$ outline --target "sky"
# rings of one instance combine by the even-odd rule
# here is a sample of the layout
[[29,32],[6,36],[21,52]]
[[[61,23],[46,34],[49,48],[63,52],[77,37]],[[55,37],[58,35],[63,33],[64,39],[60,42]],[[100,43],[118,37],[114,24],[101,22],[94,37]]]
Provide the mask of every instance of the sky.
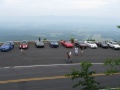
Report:
[[13,16],[46,16],[50,15],[55,16],[85,16],[102,17],[111,17],[120,18],[120,0],[0,0],[0,17]]

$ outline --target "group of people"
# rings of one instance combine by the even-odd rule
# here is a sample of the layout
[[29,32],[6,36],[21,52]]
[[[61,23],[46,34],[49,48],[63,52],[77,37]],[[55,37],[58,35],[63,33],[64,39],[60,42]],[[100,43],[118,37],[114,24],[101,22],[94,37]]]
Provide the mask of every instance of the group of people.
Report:
[[[71,51],[69,52],[67,52],[67,63],[72,63],[71,57],[72,53]],[[75,52],[74,51],[76,57],[77,55],[78,57],[79,53],[78,47],[76,47],[74,48]],[[81,52],[80,52],[82,56],[83,53],[83,49],[85,48],[81,47],[80,46]],[[20,52],[21,50],[21,54],[26,52],[22,49],[24,48],[22,46]],[[41,39],[42,38],[38,38],[39,42]]]
[[[67,52],[67,62],[65,63],[72,63],[71,57],[72,53],[71,51],[69,52]],[[76,46],[74,50],[75,56],[78,56],[79,55],[79,51],[78,46],[77,48]],[[81,51],[80,53],[82,56],[83,53],[83,49],[85,48],[81,47],[80,46]]]

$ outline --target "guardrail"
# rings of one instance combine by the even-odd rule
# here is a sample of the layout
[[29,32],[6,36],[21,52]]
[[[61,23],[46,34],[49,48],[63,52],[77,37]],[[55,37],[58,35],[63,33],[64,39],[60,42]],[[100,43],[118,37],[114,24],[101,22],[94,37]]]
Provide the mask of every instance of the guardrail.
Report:
[[[13,41],[15,45],[19,45],[20,43],[20,41]],[[33,41],[28,41],[29,44],[35,44],[35,40],[31,40]],[[49,40],[43,40],[44,43],[49,43],[51,41]],[[2,43],[4,42],[0,42],[0,45],[4,44]],[[58,42],[59,42],[59,41],[58,40]]]
[[[35,40],[30,40],[32,41],[28,41],[29,44],[35,44]],[[13,41],[15,45],[16,45],[20,44],[20,41]],[[49,43],[51,41],[49,40],[43,40],[44,43]],[[4,44],[2,43],[4,42],[0,42],[0,45]],[[118,42],[117,42],[120,46],[120,41]],[[59,42],[60,42],[60,40],[56,40]]]

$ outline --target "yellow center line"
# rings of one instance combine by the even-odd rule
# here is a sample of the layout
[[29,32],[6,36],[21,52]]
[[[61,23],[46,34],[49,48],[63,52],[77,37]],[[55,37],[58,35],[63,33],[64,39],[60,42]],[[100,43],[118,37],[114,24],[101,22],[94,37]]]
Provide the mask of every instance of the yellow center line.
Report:
[[[31,78],[23,79],[9,80],[0,81],[0,85],[1,84],[13,83],[22,82],[34,81],[47,80],[58,79],[62,79],[67,78],[69,77],[61,76],[54,76],[52,77],[47,77],[35,78]],[[107,74],[103,73],[99,73],[101,74],[94,74],[91,76],[105,76]],[[120,73],[116,73],[116,74],[120,74]]]

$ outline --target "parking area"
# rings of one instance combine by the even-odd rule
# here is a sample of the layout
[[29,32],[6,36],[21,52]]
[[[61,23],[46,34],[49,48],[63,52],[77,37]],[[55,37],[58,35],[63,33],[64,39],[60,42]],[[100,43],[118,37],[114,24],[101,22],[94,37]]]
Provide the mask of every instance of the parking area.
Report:
[[99,47],[96,49],[91,49],[89,48],[85,49],[83,55],[80,54],[80,48],[79,51],[79,55],[77,56],[74,55],[74,48],[66,48],[60,45],[58,48],[51,48],[48,43],[46,43],[44,48],[36,48],[34,44],[30,44],[29,48],[25,50],[25,54],[21,54],[19,47],[19,45],[15,45],[15,48],[12,50],[8,52],[0,52],[0,67],[4,67],[17,66],[36,65],[51,64],[62,64],[66,63],[67,58],[66,53],[66,52],[71,51],[72,53],[72,59],[73,63],[80,63],[82,61],[89,61],[93,63],[103,63],[106,59],[113,58],[119,58],[120,56],[120,50],[114,50],[110,48],[106,49],[100,48]]

